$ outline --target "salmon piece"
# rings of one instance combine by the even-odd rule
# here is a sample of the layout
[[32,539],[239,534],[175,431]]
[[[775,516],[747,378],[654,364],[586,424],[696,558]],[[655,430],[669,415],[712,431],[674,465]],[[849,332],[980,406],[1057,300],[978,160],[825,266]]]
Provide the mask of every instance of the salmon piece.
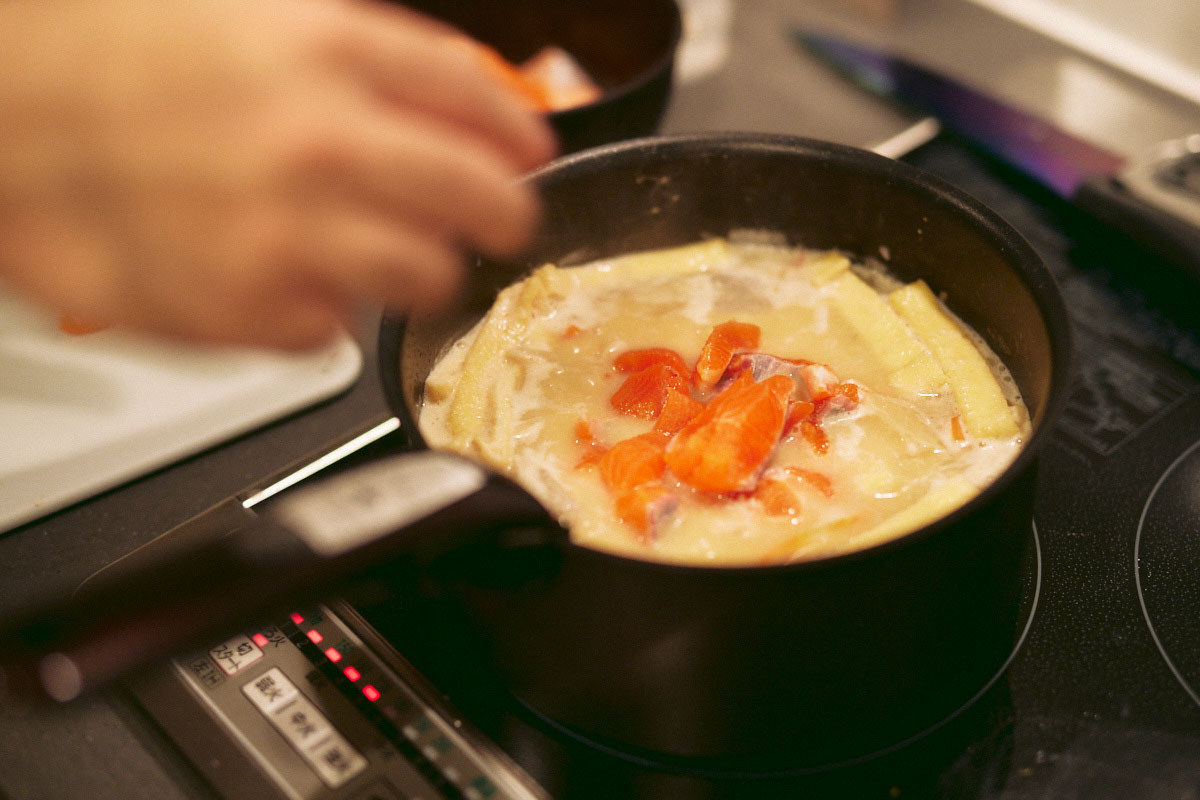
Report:
[[658,363],[652,365],[630,375],[610,398],[610,403],[619,413],[644,419],[654,419],[662,412],[670,389],[686,394],[690,389],[689,381],[684,374],[665,364]]
[[764,466],[776,447],[783,429],[788,401],[793,388],[792,380],[784,376],[774,376],[755,384],[748,373],[743,373],[727,390],[719,395],[695,418],[680,430],[668,444],[665,455],[666,464],[680,480],[699,490],[719,494],[753,489]]
[[836,387],[842,383],[837,375],[829,368],[822,364],[808,364],[799,371],[809,400],[815,402],[833,395]]
[[651,432],[616,443],[599,461],[602,479],[614,494],[616,514],[621,521],[634,529],[640,542],[647,543],[655,538],[658,523],[678,507],[678,498],[668,490],[661,480],[665,472],[664,452],[668,435],[658,432]]
[[806,401],[794,401],[789,404],[785,420],[782,436],[788,436],[799,424],[810,416],[815,411],[815,406],[812,402]]
[[553,45],[546,45],[519,65],[519,70],[524,77],[538,86],[543,92],[550,110],[558,111],[583,105],[596,101],[603,93],[601,87],[595,83],[574,57],[563,48]]
[[654,430],[672,434],[677,432],[704,410],[705,406],[688,395],[672,389],[668,389],[667,397],[662,410],[655,423]]
[[495,49],[478,41],[463,36],[461,39],[464,47],[474,51],[477,59],[485,71],[499,84],[506,87],[534,111],[547,112],[552,110],[551,102],[544,87],[528,76]]
[[839,384],[834,391],[834,396],[841,396],[846,398],[851,402],[856,405],[860,402],[860,392],[857,384],[847,382]]
[[763,353],[738,353],[733,355],[723,375],[715,387],[720,391],[745,371],[749,370],[754,381],[758,382],[774,375],[785,375],[793,379],[797,386],[803,386],[802,368],[814,363],[803,359],[787,359]]
[[625,490],[660,480],[665,472],[664,452],[667,442],[666,434],[651,432],[620,441],[612,446],[601,458],[599,462],[602,477],[606,485],[613,490]]
[[694,382],[697,388],[706,391],[716,386],[736,353],[755,350],[759,347],[761,336],[761,329],[756,325],[731,320],[715,326],[702,348],[696,363]]
[[573,324],[570,324],[564,329],[562,334],[563,338],[568,340],[576,338],[583,333],[583,328]]
[[660,483],[651,483],[618,492],[615,502],[617,516],[624,523],[634,529],[639,543],[648,544],[656,538],[658,524],[678,508],[679,499]]
[[795,488],[790,481],[774,478],[764,477],[758,484],[754,491],[753,497],[761,503],[765,512],[772,516],[786,516],[790,517],[798,515],[801,510],[801,498]]
[[753,496],[762,504],[766,513],[775,516],[797,516],[802,508],[802,495],[798,488],[800,483],[807,484],[827,497],[832,497],[833,493],[832,481],[822,473],[792,465],[780,468],[773,468],[765,472],[754,492]]
[[860,403],[859,387],[855,384],[849,383],[840,383],[832,387],[829,394],[816,401],[812,417],[814,421],[822,422],[830,415],[840,414],[854,410]]
[[657,364],[663,364],[674,369],[682,375],[689,376],[691,371],[683,357],[675,351],[668,348],[649,348],[627,351],[619,355],[614,359],[613,366],[619,373],[635,373]]

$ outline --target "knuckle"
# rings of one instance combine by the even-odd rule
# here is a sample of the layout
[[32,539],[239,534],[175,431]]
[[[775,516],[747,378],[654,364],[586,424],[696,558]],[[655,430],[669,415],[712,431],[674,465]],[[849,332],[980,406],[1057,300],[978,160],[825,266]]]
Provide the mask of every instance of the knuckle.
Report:
[[511,188],[502,202],[498,202],[494,205],[495,213],[485,231],[483,245],[496,255],[513,255],[525,246],[534,233],[540,216],[540,208],[535,198],[529,193]]
[[332,119],[313,114],[306,114],[293,125],[293,129],[287,134],[281,146],[281,157],[285,167],[301,182],[349,168],[351,161],[352,146],[349,139]]
[[462,258],[458,251],[449,242],[431,241],[408,250],[404,262],[394,262],[382,267],[386,272],[391,304],[413,308],[429,309],[444,305],[453,295],[461,282],[463,269]]

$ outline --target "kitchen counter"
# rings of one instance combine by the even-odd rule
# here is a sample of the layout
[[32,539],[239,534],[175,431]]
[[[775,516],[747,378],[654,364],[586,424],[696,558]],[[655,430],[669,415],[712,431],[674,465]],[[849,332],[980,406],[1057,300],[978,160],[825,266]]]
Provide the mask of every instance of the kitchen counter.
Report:
[[[901,2],[892,16],[868,10],[889,4],[790,3],[785,0],[734,0],[728,31],[728,56],[719,65],[682,78],[663,124],[666,132],[729,129],[782,132],[870,147],[909,127],[917,118],[887,107],[844,83],[793,47],[786,30],[794,22],[911,47],[928,47],[934,58],[953,58],[963,70],[980,70],[999,62],[1002,43],[978,24],[987,11],[965,3]],[[30,599],[68,593],[92,573],[167,530],[323,446],[387,414],[375,370],[371,319],[361,335],[365,365],[362,376],[346,391],[330,400],[0,536],[0,615],[9,614]],[[9,800],[144,797],[166,799],[211,797],[211,791],[120,693],[110,693],[51,710],[0,708],[0,796]],[[1200,124],[1200,115],[1192,105],[1162,90],[1146,90],[1158,103],[1149,124],[1155,135]],[[1050,58],[1039,44],[1012,78],[1007,90],[1033,84],[1036,65]],[[990,39],[976,59],[964,58],[965,29]],[[1009,44],[1028,45],[1027,33],[1003,26]],[[932,45],[948,31],[959,31],[945,49]],[[694,0],[689,5],[712,9],[723,4]],[[1125,78],[1109,76],[1114,86],[1128,86]],[[992,69],[988,81],[1004,73]]]

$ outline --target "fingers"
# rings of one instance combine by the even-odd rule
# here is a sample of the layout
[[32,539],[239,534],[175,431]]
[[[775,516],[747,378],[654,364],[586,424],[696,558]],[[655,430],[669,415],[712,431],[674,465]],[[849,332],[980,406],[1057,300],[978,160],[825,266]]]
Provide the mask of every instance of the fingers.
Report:
[[352,51],[345,54],[369,74],[380,92],[397,104],[420,110],[459,126],[464,132],[495,148],[501,157],[509,160],[518,171],[529,170],[554,156],[558,145],[544,117],[530,109],[513,91],[490,76],[479,53],[459,34],[451,34],[442,26],[391,5],[362,5],[362,14],[355,30],[358,39]]
[[327,219],[323,229],[315,229],[303,249],[308,266],[318,281],[334,293],[347,297],[370,297],[394,310],[411,311],[431,311],[445,306],[456,293],[463,276],[462,257],[451,242],[430,232],[428,228],[400,222],[356,209],[346,209],[343,213]]
[[[432,310],[452,297],[462,278],[461,247],[503,257],[525,245],[538,221],[538,197],[518,176],[554,155],[555,143],[544,119],[487,74],[479,58],[443,25],[373,0],[247,6],[230,3],[146,5],[166,12],[199,8],[205,25],[204,54],[221,53],[221,58],[201,58],[183,47],[177,60],[131,59],[163,70],[162,87],[191,87],[178,104],[162,103],[156,82],[137,71],[136,80],[118,81],[123,98],[146,101],[110,132],[113,147],[93,146],[110,139],[90,136],[87,148],[71,148],[68,166],[76,170],[80,152],[101,159],[89,173],[97,197],[79,192],[77,174],[57,193],[63,225],[81,225],[82,245],[47,235],[47,245],[81,251],[27,259],[32,271],[68,258],[85,277],[48,281],[44,295],[65,307],[119,324],[178,338],[295,349],[321,344],[342,327],[359,301],[377,301],[401,310]],[[175,39],[160,44],[156,25],[150,53],[175,52]],[[161,30],[191,32],[189,25],[163,23]],[[244,25],[244,15],[253,11],[260,25]],[[189,105],[196,97],[222,100]]]
[[253,317],[240,319],[237,328],[225,328],[225,330],[240,330],[233,343],[288,350],[307,350],[330,342],[337,334],[352,329],[351,310],[327,291],[298,291],[286,298],[286,302],[277,302],[256,307]]
[[179,339],[247,345],[287,350],[302,350],[328,343],[338,332],[353,328],[352,312],[356,298],[372,298],[394,311],[435,310],[454,296],[463,272],[460,255],[450,246],[425,232],[365,214],[347,213],[310,230],[298,244],[303,258],[280,266],[279,274],[287,279],[262,288],[268,292],[211,291],[202,314],[194,314],[196,307],[187,305],[158,320],[130,319],[131,324]]
[[516,173],[490,150],[437,121],[396,112],[363,120],[355,125],[356,151],[350,161],[352,189],[363,193],[385,214],[399,222],[420,225],[493,256],[508,256],[517,252],[531,238],[541,210],[536,193],[529,185],[518,183]]

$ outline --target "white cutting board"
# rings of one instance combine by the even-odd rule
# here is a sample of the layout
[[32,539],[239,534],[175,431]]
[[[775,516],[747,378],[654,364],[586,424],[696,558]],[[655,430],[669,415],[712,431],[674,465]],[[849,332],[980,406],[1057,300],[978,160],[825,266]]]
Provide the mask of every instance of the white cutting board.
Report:
[[59,331],[56,317],[0,292],[0,531],[5,531],[329,397],[350,386],[361,373],[363,357],[357,343],[348,335],[320,351],[291,356],[241,348],[194,348],[110,329],[75,337]]

